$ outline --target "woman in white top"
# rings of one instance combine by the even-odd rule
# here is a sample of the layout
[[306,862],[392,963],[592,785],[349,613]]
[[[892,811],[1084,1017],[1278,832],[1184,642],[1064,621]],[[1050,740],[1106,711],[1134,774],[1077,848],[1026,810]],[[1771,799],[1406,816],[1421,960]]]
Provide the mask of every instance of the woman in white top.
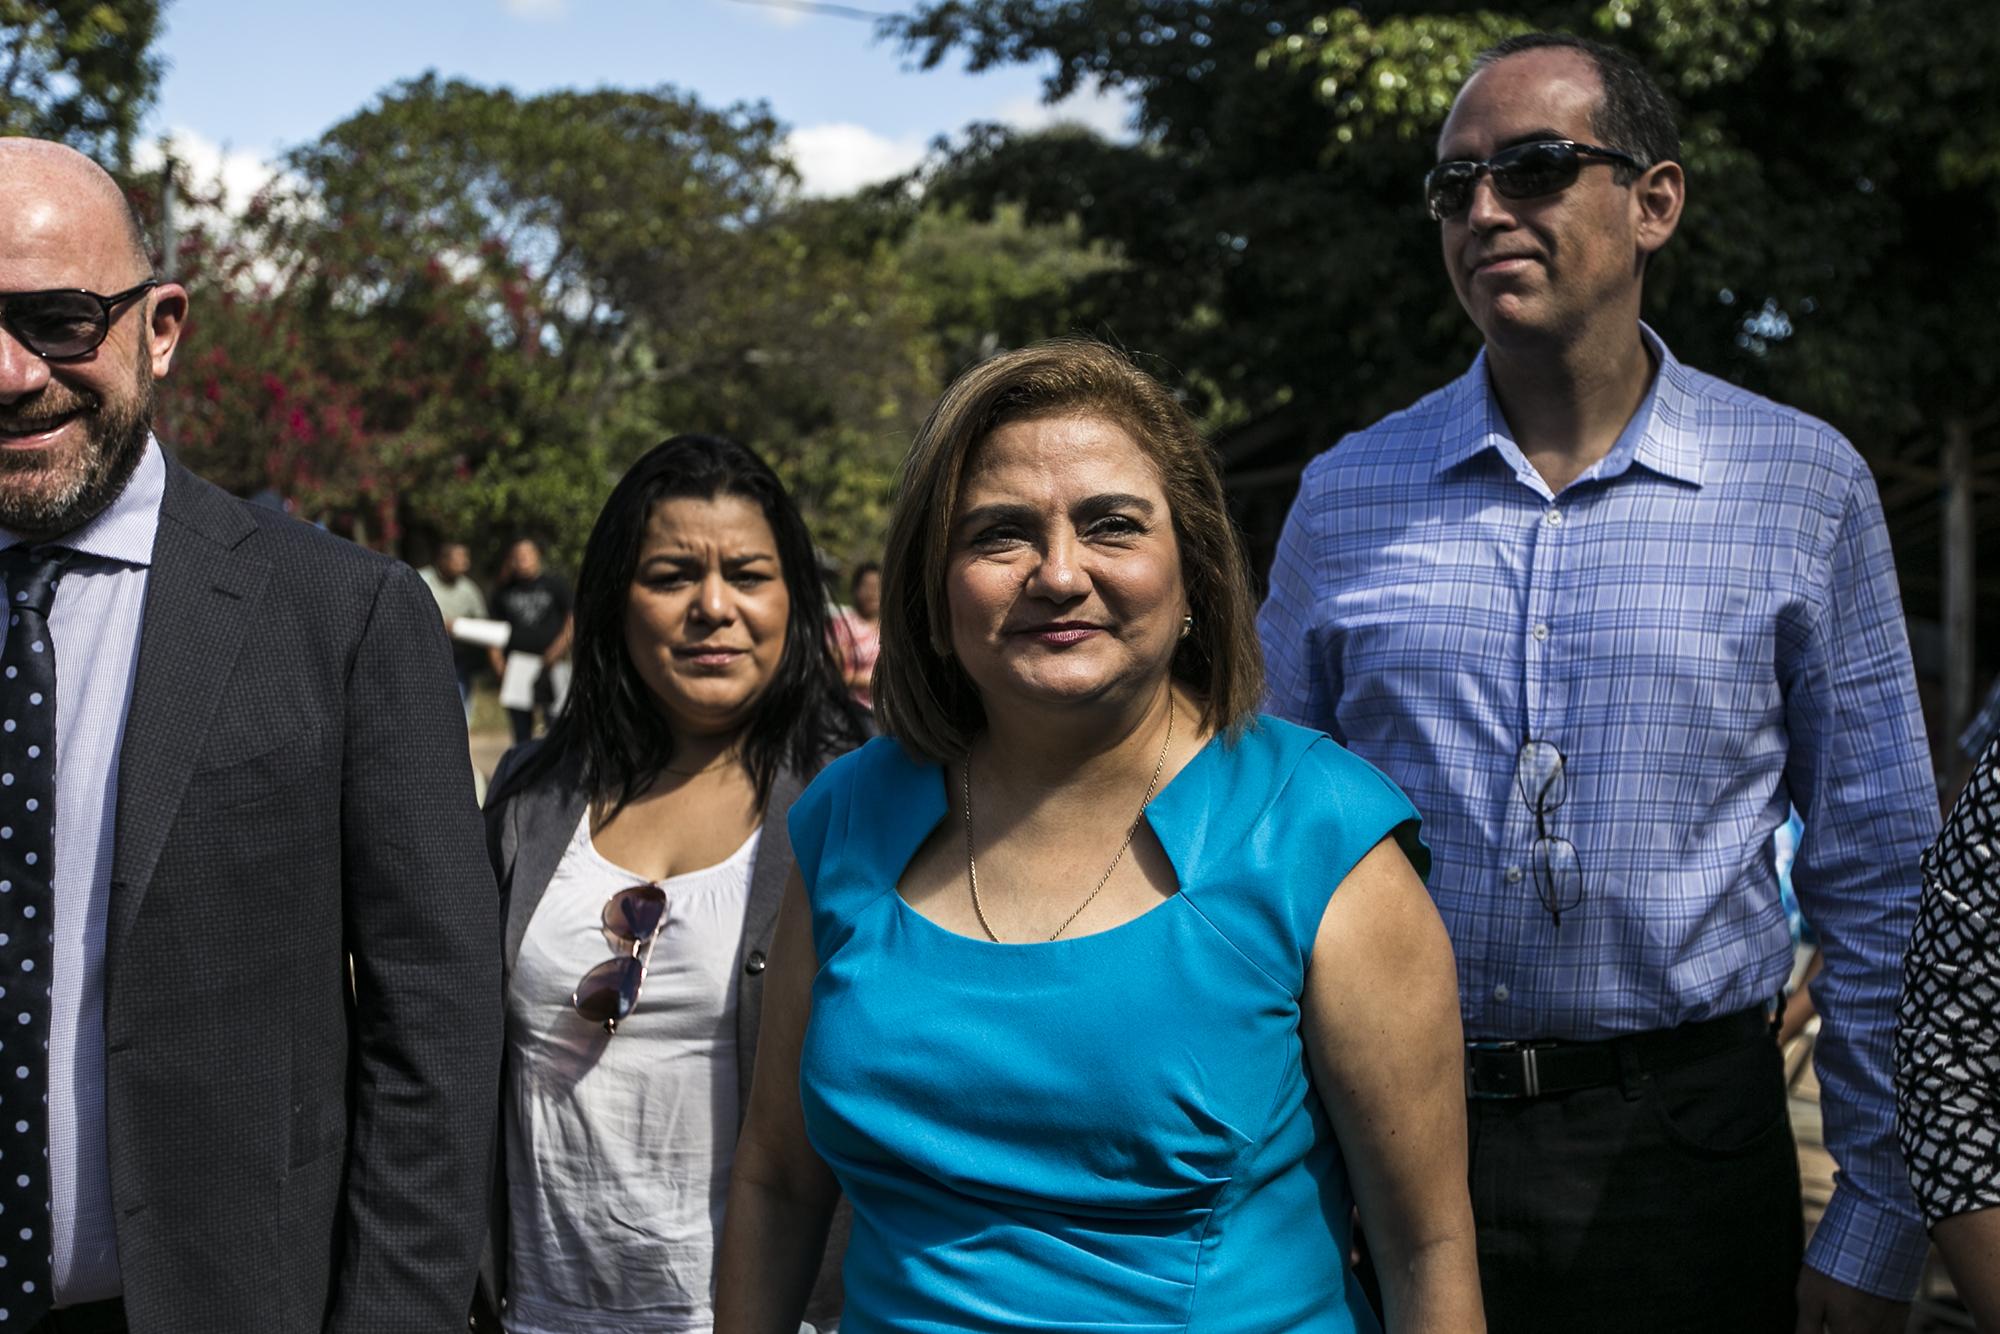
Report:
[[[544,740],[511,750],[496,772],[487,808],[489,844],[506,904],[507,1041],[492,1235],[473,1326],[515,1334],[680,1334],[711,1329],[712,1268],[742,1106],[752,1071],[766,951],[792,857],[784,817],[805,779],[864,733],[831,650],[810,535],[781,483],[750,449],[708,436],[676,436],[647,453],[617,485],[592,529],[577,583],[574,674],[568,708]],[[838,1322],[838,1235],[807,1317],[823,1331]]]

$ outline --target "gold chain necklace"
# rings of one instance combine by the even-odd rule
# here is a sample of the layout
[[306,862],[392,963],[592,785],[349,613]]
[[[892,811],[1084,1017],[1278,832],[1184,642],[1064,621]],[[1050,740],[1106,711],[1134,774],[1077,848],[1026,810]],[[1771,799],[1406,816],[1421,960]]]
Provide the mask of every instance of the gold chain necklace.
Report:
[[[1061,936],[1099,895],[1125,854],[1156,791],[1173,736],[1174,710],[1170,704],[1165,738],[1144,796],[1119,848],[1094,888],[1078,907],[1046,938],[1051,942]],[[993,943],[1002,943],[987,919],[979,894],[974,846],[972,795],[970,781],[970,758],[968,754],[962,768],[962,790],[969,882],[972,901],[979,924]]]

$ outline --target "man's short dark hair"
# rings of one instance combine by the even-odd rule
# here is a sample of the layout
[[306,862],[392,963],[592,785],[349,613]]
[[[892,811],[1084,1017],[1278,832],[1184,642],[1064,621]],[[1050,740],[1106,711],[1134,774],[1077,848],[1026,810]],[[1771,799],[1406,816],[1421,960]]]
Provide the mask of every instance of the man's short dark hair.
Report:
[[[1664,161],[1679,161],[1680,139],[1674,113],[1661,88],[1641,65],[1628,54],[1592,40],[1561,32],[1533,32],[1510,37],[1480,54],[1474,64],[1474,73],[1511,56],[1535,49],[1570,49],[1589,59],[1598,73],[1604,93],[1592,117],[1592,130],[1603,146],[1622,150],[1640,159],[1648,167]],[[1620,183],[1630,182],[1635,173],[1619,164],[1613,168]]]

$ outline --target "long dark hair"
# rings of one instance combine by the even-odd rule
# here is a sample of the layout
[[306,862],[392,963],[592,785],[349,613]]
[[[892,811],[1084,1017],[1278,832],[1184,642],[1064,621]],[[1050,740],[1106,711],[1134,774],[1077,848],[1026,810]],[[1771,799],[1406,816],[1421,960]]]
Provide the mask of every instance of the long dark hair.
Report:
[[733,440],[687,433],[661,442],[633,464],[608,497],[587,540],[576,587],[572,684],[565,707],[540,747],[504,787],[512,791],[576,762],[584,789],[614,814],[655,782],[674,755],[673,737],[654,697],[630,661],[624,636],[627,597],[654,505],[668,499],[737,496],[758,505],[772,531],[790,603],[784,647],[776,673],[752,708],[744,730],[743,755],[763,803],[782,767],[809,775],[836,753],[857,744],[867,735],[858,707],[851,701],[830,645],[826,602],[810,532],[781,481],[755,452]]

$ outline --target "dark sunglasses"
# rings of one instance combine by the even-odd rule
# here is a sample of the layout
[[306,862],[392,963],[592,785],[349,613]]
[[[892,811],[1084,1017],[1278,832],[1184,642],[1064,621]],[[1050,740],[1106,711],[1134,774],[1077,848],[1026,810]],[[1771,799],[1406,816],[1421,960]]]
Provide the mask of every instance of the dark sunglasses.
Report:
[[1459,216],[1469,209],[1477,181],[1483,173],[1491,175],[1496,192],[1506,199],[1525,200],[1562,192],[1575,182],[1586,159],[1601,160],[1644,171],[1646,165],[1623,151],[1565,140],[1536,140],[1510,147],[1485,160],[1451,160],[1438,163],[1426,174],[1424,186],[1426,204],[1431,219],[1440,222]]
[[1566,761],[1559,749],[1550,742],[1528,739],[1517,754],[1517,786],[1536,821],[1536,837],[1530,851],[1531,872],[1538,898],[1558,929],[1562,914],[1579,908],[1584,894],[1583,875],[1577,850],[1569,840],[1549,834],[1548,817],[1561,806],[1566,796]]
[[602,913],[603,927],[618,939],[633,943],[632,953],[617,955],[587,972],[573,991],[572,1005],[579,1014],[591,1023],[602,1023],[609,1034],[615,1035],[618,1023],[630,1015],[639,1000],[652,947],[665,921],[666,899],[664,891],[654,884],[639,884],[622,890],[608,898]]
[[0,323],[31,352],[46,360],[65,360],[83,357],[98,348],[108,335],[117,309],[160,285],[159,280],[150,280],[108,297],[83,289],[60,289],[0,294]]

